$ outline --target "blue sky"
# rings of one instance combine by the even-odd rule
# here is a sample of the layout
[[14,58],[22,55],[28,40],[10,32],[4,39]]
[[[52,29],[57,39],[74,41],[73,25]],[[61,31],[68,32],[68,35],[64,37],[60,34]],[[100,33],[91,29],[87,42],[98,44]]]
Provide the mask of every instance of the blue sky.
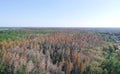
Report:
[[0,0],[0,27],[120,27],[120,0]]

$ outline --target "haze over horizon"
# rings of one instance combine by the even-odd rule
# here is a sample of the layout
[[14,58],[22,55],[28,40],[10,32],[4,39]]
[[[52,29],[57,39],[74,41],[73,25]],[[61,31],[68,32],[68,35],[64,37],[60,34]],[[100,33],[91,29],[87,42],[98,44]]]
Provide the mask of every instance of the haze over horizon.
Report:
[[120,27],[120,1],[118,0],[1,0],[0,3],[0,27]]

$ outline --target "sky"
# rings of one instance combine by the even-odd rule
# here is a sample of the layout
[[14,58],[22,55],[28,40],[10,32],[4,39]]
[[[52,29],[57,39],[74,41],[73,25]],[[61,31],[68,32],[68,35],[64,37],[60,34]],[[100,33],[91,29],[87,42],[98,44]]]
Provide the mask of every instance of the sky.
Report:
[[0,0],[0,27],[120,27],[120,0]]

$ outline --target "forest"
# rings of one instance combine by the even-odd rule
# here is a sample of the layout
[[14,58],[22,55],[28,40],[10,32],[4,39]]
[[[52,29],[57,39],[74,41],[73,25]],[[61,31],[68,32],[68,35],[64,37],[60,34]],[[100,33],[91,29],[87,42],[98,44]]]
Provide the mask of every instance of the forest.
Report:
[[8,29],[0,29],[0,74],[120,74],[120,31],[112,31],[112,29],[108,31],[104,30],[104,32],[101,28],[101,30],[83,29],[74,29],[68,28],[70,29],[64,28],[55,29],[51,28],[19,28],[13,29],[15,28],[12,28]]

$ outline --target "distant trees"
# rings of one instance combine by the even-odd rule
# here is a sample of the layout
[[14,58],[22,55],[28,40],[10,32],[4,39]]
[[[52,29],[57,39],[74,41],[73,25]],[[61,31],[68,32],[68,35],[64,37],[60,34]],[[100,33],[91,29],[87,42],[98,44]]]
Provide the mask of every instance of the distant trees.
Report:
[[[111,60],[110,57],[114,57],[112,55],[115,50],[117,50],[117,49],[116,45],[110,44],[106,42],[99,36],[93,32],[85,31],[80,31],[82,32],[76,31],[71,31],[67,30],[63,32],[59,32],[42,35],[36,34],[27,33],[29,34],[23,33],[24,37],[25,38],[29,38],[26,40],[11,40],[7,41],[7,40],[0,42],[0,74],[41,74],[39,73],[48,74],[109,74],[107,73],[112,74],[119,73],[119,69],[118,67],[120,66],[118,60]],[[99,58],[103,60],[106,56],[107,53],[108,55],[109,53],[107,60],[106,60],[102,62]],[[119,57],[119,55],[115,55],[114,58],[117,58]],[[102,48],[104,45],[104,47],[102,52]],[[102,55],[104,51],[105,54],[104,55]],[[32,32],[35,33],[37,32]],[[110,67],[107,66],[112,66]],[[108,69],[111,68],[110,70]]]

